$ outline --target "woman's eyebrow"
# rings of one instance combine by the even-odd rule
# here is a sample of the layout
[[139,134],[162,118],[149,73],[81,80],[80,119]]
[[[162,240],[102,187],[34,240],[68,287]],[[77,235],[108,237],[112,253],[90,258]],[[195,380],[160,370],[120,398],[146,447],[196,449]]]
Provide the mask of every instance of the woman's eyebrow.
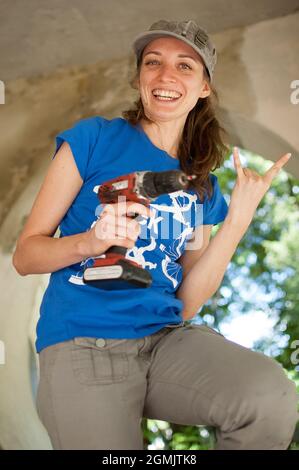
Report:
[[[200,61],[191,56],[186,54],[178,54],[178,57],[183,58],[189,58],[193,60],[194,62],[198,62]],[[153,53],[151,54],[162,55],[161,52],[157,51],[149,51],[143,56],[145,57],[147,55]]]

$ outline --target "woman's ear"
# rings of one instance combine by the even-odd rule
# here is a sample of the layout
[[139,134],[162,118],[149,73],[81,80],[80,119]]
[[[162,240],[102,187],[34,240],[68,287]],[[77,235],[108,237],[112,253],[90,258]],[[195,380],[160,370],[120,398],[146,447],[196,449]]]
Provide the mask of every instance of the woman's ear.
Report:
[[139,78],[137,74],[136,74],[132,81],[132,86],[135,90],[139,90]]
[[204,98],[210,95],[211,91],[211,89],[207,81],[205,80],[204,79],[204,84],[202,88],[200,96],[202,97],[200,98]]

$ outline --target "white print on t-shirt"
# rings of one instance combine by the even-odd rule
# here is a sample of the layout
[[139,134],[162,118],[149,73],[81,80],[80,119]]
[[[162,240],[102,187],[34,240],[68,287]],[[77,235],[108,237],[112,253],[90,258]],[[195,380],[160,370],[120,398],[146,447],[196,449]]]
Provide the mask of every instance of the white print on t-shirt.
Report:
[[[136,246],[126,252],[126,258],[130,259],[138,263],[144,268],[153,269],[157,267],[157,263],[153,263],[145,257],[147,252],[153,251],[158,249],[163,255],[160,262],[163,275],[169,279],[172,283],[175,289],[178,284],[178,275],[181,267],[175,261],[183,254],[183,245],[188,237],[193,231],[190,220],[190,213],[193,204],[196,204],[197,196],[188,193],[182,190],[167,195],[171,202],[171,205],[150,203],[151,210],[154,210],[154,216],[148,219],[141,221],[140,225],[146,227],[147,231],[150,230],[150,243],[146,246]],[[172,213],[172,226],[174,239],[170,240],[169,235],[170,231],[169,218],[165,217],[168,213]],[[161,229],[161,238],[170,241],[168,246],[160,241],[159,232],[159,226]],[[180,203],[180,198],[184,198],[184,205]],[[140,238],[144,238],[142,236],[146,230],[141,232]],[[161,217],[157,215],[158,211],[162,213]],[[182,225],[186,227],[181,231]],[[189,216],[184,218],[185,213]],[[180,226],[180,230],[178,233],[178,226]],[[179,224],[174,223],[175,219]],[[187,204],[185,201],[187,197]]]
[[[142,268],[150,270],[159,270],[160,274],[169,280],[175,289],[178,284],[178,277],[180,270],[180,265],[175,261],[183,254],[185,242],[193,232],[193,228],[191,225],[191,210],[196,214],[196,206],[197,196],[181,190],[163,196],[163,202],[159,203],[154,202],[149,205],[154,215],[145,219],[143,216],[138,216],[137,220],[141,227],[141,232],[133,248],[127,250],[125,257],[138,263]],[[85,285],[83,281],[83,276],[84,266],[95,258],[87,258],[81,262],[79,271],[68,279],[70,283]],[[99,186],[93,187],[93,191],[97,193]],[[98,221],[99,214],[96,219],[92,224],[90,228]],[[106,257],[104,253],[96,258]]]

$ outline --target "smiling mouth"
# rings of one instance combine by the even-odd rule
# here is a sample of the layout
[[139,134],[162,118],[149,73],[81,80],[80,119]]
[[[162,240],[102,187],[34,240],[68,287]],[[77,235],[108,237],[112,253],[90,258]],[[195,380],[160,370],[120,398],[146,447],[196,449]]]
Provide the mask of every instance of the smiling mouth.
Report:
[[152,95],[155,100],[162,101],[167,102],[165,101],[172,102],[176,101],[180,99],[182,95],[178,97],[170,97],[155,95],[152,92]]

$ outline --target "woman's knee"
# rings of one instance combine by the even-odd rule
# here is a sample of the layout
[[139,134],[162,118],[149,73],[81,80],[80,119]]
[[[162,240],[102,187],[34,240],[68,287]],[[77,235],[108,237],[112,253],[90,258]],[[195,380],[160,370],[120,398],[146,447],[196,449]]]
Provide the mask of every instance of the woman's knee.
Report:
[[247,378],[236,389],[236,396],[234,414],[234,427],[248,426],[252,429],[256,440],[264,441],[264,448],[275,448],[280,449],[287,448],[293,436],[298,418],[297,404],[298,400],[295,383],[288,378],[281,365],[276,361],[260,353],[252,353],[255,355],[251,357],[250,367],[244,370],[243,380],[245,376]]

